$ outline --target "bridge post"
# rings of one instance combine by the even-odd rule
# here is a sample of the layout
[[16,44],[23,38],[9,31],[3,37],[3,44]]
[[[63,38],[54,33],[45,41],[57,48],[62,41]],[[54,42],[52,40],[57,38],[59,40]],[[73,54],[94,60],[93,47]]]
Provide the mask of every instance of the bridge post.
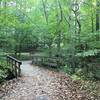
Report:
[[14,75],[16,78],[21,76],[21,70],[20,65],[21,67],[22,62],[11,56],[7,55],[7,65],[11,66],[13,68],[11,70]]
[[17,79],[18,74],[17,76],[17,68],[16,64],[17,64],[15,60],[15,76]]
[[18,75],[20,78],[21,74],[21,68],[20,67],[21,63],[19,63],[18,66]]

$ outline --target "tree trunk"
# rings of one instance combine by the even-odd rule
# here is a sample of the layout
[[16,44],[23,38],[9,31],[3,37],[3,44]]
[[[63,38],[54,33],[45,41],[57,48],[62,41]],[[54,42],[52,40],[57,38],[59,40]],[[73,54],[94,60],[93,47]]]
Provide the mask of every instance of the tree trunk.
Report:
[[92,28],[91,26],[92,30],[91,30],[93,34],[94,30],[94,23],[93,12],[92,13],[91,18],[91,22]]
[[98,31],[100,27],[99,22],[100,18],[99,17],[100,10],[99,12],[100,6],[100,1],[98,0],[96,0],[96,8],[97,6],[96,11],[96,31]]

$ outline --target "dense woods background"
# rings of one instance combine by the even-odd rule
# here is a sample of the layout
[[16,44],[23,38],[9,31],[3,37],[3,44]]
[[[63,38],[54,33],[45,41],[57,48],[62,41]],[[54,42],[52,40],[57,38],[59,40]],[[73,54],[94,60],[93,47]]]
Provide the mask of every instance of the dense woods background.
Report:
[[99,80],[100,78],[100,0],[0,0],[0,81],[1,81],[6,78],[7,73],[9,73],[10,68],[6,65],[4,55],[9,54],[15,56],[16,58],[23,59],[31,59],[28,53],[33,54],[38,52],[40,54],[52,57],[57,57],[60,59],[64,59],[59,63],[63,63],[57,67],[57,69],[66,73],[70,75],[75,79],[80,79]]

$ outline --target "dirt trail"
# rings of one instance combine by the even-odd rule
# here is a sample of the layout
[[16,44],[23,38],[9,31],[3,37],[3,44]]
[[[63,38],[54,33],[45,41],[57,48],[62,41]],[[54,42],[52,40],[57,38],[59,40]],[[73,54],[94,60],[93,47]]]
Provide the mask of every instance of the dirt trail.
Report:
[[74,86],[72,80],[71,82],[70,78],[64,75],[57,72],[51,71],[45,68],[31,65],[31,62],[29,61],[24,61],[22,66],[21,67],[22,73],[22,77],[16,80],[11,81],[10,80],[8,84],[9,84],[7,88],[6,86],[6,93],[0,100],[88,100],[85,95],[83,95],[84,93],[80,91]]

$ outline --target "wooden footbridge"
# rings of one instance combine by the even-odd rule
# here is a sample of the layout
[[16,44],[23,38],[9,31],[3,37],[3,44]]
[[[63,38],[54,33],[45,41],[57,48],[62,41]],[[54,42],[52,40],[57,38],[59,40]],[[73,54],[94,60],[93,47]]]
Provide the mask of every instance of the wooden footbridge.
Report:
[[[45,66],[56,68],[63,64],[63,60],[56,57],[52,57],[38,56],[33,56],[32,60],[32,64],[35,65],[37,65],[42,66],[40,65]],[[21,68],[22,62],[19,60],[11,56],[7,55],[7,65],[11,67],[11,71],[13,75],[17,78],[21,76]]]
[[7,55],[7,65],[11,67],[11,71],[16,78],[20,76],[21,76],[21,70],[20,65],[21,67],[22,62],[11,56]]

